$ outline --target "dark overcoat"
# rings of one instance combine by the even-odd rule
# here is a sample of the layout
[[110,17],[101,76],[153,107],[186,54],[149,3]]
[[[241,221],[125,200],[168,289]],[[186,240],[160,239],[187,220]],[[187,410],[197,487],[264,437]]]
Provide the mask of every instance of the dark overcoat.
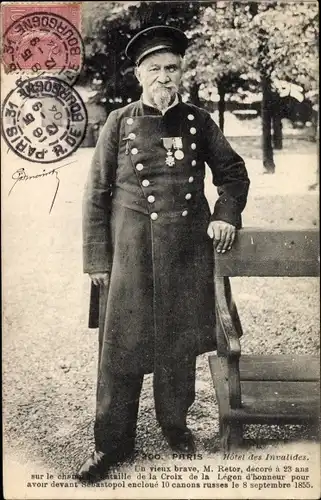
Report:
[[[138,101],[110,113],[97,143],[85,190],[83,219],[84,253],[84,273],[110,272],[110,282],[107,302],[104,306],[104,328],[101,339],[101,362],[121,373],[147,373],[153,371],[159,363],[173,362],[185,352],[196,355],[216,349],[214,330],[215,324],[213,278],[213,244],[206,231],[210,220],[226,221],[240,228],[242,211],[246,203],[249,181],[243,160],[232,148],[207,112],[180,99],[179,103],[162,114],[157,110]],[[205,162],[209,165],[219,195],[212,217],[204,193]],[[181,137],[184,157],[176,160],[173,167],[166,163],[167,151],[162,138]],[[91,326],[98,326],[91,314]],[[92,289],[92,300],[97,295]]]

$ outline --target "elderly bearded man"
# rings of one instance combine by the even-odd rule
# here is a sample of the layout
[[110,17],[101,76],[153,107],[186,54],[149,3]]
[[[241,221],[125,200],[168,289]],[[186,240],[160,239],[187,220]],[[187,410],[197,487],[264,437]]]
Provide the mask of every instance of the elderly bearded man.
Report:
[[[157,25],[141,32],[128,43],[126,54],[136,64],[135,73],[142,88],[142,99],[110,113],[97,144],[84,196],[84,270],[105,299],[100,301],[103,320],[100,325],[100,340],[95,434],[95,451],[80,469],[78,476],[83,482],[102,479],[111,465],[128,457],[134,449],[139,398],[144,374],[153,372],[156,417],[171,448],[181,453],[194,452],[194,439],[186,424],[187,412],[195,397],[195,364],[197,355],[216,349],[213,278],[213,235],[218,253],[228,251],[233,243],[236,231],[241,225],[241,213],[246,204],[249,182],[243,160],[236,154],[206,111],[182,101],[178,91],[182,73],[181,63],[187,46],[187,38],[181,30]],[[212,217],[204,193],[205,162],[210,166],[219,195]]]

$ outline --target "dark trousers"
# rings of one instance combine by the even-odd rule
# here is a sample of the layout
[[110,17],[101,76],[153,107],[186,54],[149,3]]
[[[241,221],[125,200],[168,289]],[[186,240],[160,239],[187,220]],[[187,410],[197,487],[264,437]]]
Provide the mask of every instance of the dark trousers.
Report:
[[[111,454],[115,451],[121,449],[125,452],[134,448],[139,400],[144,375],[130,374],[123,374],[115,372],[103,356],[104,323],[108,290],[101,290],[99,313],[99,348],[97,394],[96,405],[96,416],[94,429],[95,445],[96,450]],[[188,410],[195,398],[195,377],[196,357],[194,352],[188,354],[172,353],[155,362],[153,385],[156,417],[164,433],[173,431],[186,429],[186,419]]]
[[[134,448],[139,400],[143,379],[143,375],[138,376],[131,374],[121,375],[105,368],[103,373],[99,373],[97,392],[96,418],[94,430],[96,450],[110,454],[119,449],[129,450]],[[191,358],[168,366],[156,367],[154,373],[154,394],[156,417],[164,433],[186,429],[186,419],[188,410],[195,397],[195,356]]]

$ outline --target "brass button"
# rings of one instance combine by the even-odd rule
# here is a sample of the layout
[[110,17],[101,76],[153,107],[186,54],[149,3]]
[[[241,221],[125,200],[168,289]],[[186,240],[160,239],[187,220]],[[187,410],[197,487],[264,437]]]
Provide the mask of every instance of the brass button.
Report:
[[195,150],[196,148],[196,144],[194,143],[191,144],[191,149]]
[[191,164],[192,166],[196,166],[196,160],[192,160]]
[[132,154],[135,155],[138,153],[138,149],[136,148],[132,148],[131,151]]
[[196,128],[192,127],[190,130],[190,133],[193,135],[195,135],[197,131],[196,132]]
[[143,170],[144,167],[143,164],[139,163],[136,165],[136,169],[139,171]]
[[132,118],[128,118],[126,122],[128,125],[132,125],[134,121]]
[[191,193],[187,193],[185,196],[186,201],[187,200],[190,200],[192,197]]
[[194,181],[194,177],[192,175],[190,178],[189,176],[188,182],[191,183]]
[[128,137],[130,140],[134,140],[136,138],[136,134],[134,133],[130,133],[128,136]]
[[143,187],[148,187],[150,184],[149,180],[146,179],[145,178],[142,182]]
[[147,199],[149,203],[154,203],[155,201],[155,196],[151,195],[149,195]]
[[155,221],[156,219],[157,221],[158,215],[158,214],[154,212],[150,214],[150,218]]
[[183,218],[184,217],[188,215],[188,211],[186,210],[185,209],[182,213]]
[[189,118],[187,119],[191,121],[194,120],[194,115],[190,114],[189,114],[187,118]]

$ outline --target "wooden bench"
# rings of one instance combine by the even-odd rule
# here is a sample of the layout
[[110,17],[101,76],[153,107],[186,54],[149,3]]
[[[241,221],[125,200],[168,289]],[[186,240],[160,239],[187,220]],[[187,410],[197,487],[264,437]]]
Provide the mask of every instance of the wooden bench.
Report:
[[301,230],[285,230],[243,229],[238,232],[233,248],[225,254],[219,254],[215,251],[216,330],[217,342],[217,355],[209,355],[209,363],[219,408],[219,417],[221,446],[225,449],[242,444],[243,435],[243,424],[293,424],[318,423],[320,419],[320,357],[309,355],[241,355],[239,336],[242,327],[236,310],[231,305],[231,291],[229,277],[238,276],[293,276],[319,276],[319,233],[317,229]]

